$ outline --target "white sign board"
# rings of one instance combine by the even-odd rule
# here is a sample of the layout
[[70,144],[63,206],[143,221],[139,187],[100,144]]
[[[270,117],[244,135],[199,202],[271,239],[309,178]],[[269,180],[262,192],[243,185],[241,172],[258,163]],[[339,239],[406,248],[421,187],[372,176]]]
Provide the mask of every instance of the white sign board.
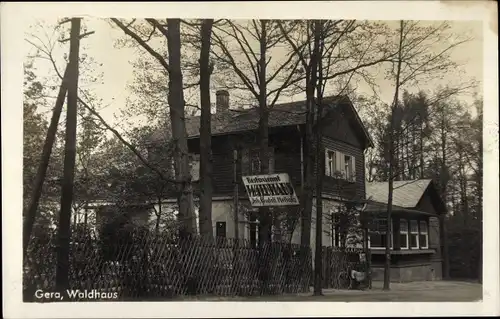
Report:
[[270,206],[283,206],[298,205],[299,201],[296,194],[288,174],[284,173],[277,174],[245,176],[242,177],[251,205],[255,207]]

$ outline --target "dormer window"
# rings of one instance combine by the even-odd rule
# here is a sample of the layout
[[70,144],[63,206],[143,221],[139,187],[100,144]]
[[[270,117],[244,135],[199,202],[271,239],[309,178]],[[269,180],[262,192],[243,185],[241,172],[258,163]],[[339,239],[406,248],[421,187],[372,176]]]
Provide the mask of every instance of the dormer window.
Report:
[[[243,162],[248,164],[248,175],[257,175],[261,173],[260,148],[254,148],[247,151],[243,153]],[[268,164],[269,173],[274,173],[274,149],[270,146],[268,152],[269,160],[269,166]],[[248,156],[248,162],[246,162],[245,157]],[[246,173],[245,171],[244,169],[244,173]]]
[[259,174],[261,171],[260,159],[257,157],[253,157],[251,160],[250,164],[250,168],[251,174]]

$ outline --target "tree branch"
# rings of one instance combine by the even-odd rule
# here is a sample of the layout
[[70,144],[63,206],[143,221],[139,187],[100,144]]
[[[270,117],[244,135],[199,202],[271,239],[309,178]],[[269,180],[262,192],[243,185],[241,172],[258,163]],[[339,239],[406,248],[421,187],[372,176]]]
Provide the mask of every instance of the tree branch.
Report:
[[[111,18],[112,21],[121,29],[128,35],[131,37],[139,44],[149,53],[164,67],[167,72],[169,71],[169,66],[168,64],[162,56],[153,49],[143,40],[136,34],[128,28],[116,18]],[[162,29],[159,30],[162,31]]]

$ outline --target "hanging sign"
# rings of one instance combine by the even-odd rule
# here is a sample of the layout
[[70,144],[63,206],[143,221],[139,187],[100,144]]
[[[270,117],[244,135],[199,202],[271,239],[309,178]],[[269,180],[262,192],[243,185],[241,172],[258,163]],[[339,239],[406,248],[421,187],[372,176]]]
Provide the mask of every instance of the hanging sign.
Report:
[[242,177],[251,205],[255,207],[270,206],[284,206],[299,205],[299,201],[296,194],[288,174],[286,173],[281,173],[277,174],[245,176]]

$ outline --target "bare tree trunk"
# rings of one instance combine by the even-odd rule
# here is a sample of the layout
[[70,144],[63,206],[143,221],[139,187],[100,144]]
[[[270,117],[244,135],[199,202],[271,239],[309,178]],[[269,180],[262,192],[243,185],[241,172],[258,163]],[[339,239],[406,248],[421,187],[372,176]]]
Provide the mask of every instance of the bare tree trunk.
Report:
[[401,55],[403,40],[403,28],[404,24],[402,20],[400,21],[399,40],[399,47],[396,80],[396,85],[393,103],[391,110],[389,136],[389,153],[388,151],[389,159],[388,199],[387,212],[387,227],[386,232],[385,255],[384,280],[383,290],[390,290],[390,277],[391,255],[391,242],[392,234],[391,230],[392,220],[392,214],[393,192],[394,191],[393,184],[394,179],[393,174],[394,156],[393,152],[394,140],[394,111],[398,104],[400,82],[401,66],[402,62],[401,59]]
[[315,192],[316,198],[316,231],[315,260],[314,293],[314,295],[322,295],[322,237],[323,213],[322,196],[324,169],[324,161],[322,139],[322,113],[323,109],[322,100],[322,85],[323,87],[321,55],[322,50],[320,49],[322,32],[322,21],[316,20],[314,23],[314,48],[313,53],[314,57],[313,72],[318,74],[316,81],[317,98],[316,101],[317,114],[316,118],[315,135],[315,148],[316,152],[315,156],[316,168],[316,188]]
[[[259,105],[259,142],[260,150],[259,157],[261,168],[261,174],[269,174],[269,131],[268,127],[269,113],[267,105],[266,65],[267,26],[268,20],[260,20],[261,28],[260,49],[259,70],[259,84],[260,88]],[[262,255],[264,246],[271,241],[271,232],[272,220],[269,208],[267,207],[259,207],[259,250]],[[262,281],[262,285],[261,289],[266,290],[268,289],[268,280],[269,275],[267,266],[269,261],[263,254],[260,259],[260,274]]]
[[180,238],[184,238],[188,237],[194,233],[194,215],[192,201],[192,191],[191,176],[189,168],[189,159],[185,121],[185,104],[183,92],[183,78],[181,68],[180,19],[167,19],[167,26],[168,30],[167,35],[169,62],[169,85],[168,99],[174,147],[175,171],[177,186],[179,213],[179,218],[181,221]]
[[201,31],[200,70],[200,93],[201,107],[200,130],[200,200],[199,221],[200,235],[213,237],[212,218],[212,196],[213,192],[212,185],[212,161],[211,138],[211,113],[210,90],[210,78],[212,70],[210,64],[210,56],[211,36],[213,23],[214,19],[207,19],[202,22]]
[[[440,195],[442,199],[446,202],[447,198],[447,186],[449,177],[446,169],[447,157],[447,139],[445,123],[443,114],[443,119],[441,125],[441,156],[440,189]],[[448,280],[449,276],[449,262],[448,245],[446,227],[444,217],[440,231],[441,238],[443,267],[443,278]]]
[[71,213],[73,196],[74,176],[76,152],[77,107],[78,84],[79,68],[79,53],[80,31],[81,18],[73,18],[71,21],[71,26],[69,64],[68,84],[67,115],[65,141],[65,150],[63,180],[61,202],[61,208],[59,216],[57,257],[56,274],[56,289],[61,292],[68,288],[69,284],[69,256],[71,229],[70,227],[71,219]]
[[421,121],[420,126],[420,179],[423,179],[424,177],[424,170],[425,166],[424,161],[423,142],[423,124]]
[[69,68],[67,67],[59,90],[52,116],[43,148],[41,159],[34,182],[33,192],[31,196],[31,200],[27,209],[25,207],[25,217],[23,225],[23,255],[25,255],[30,241],[32,231],[36,218],[36,213],[38,209],[38,206],[42,191],[42,189],[51,155],[53,145],[57,131],[60,115],[62,111],[67,90]]

